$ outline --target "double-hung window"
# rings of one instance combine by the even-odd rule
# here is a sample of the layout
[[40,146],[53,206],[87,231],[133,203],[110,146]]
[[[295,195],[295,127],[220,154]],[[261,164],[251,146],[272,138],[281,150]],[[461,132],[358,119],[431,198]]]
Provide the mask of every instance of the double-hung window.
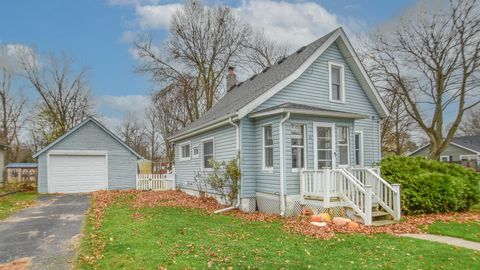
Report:
[[348,127],[344,126],[340,126],[338,127],[337,128],[337,134],[338,138],[337,142],[338,152],[339,157],[338,158],[338,165],[341,166],[348,166],[349,164],[349,132]]
[[359,166],[363,166],[363,133],[361,132],[355,132],[355,143],[354,147],[355,153],[355,165]]
[[190,160],[190,143],[180,144],[180,160]]
[[272,127],[273,126],[269,125],[263,127],[263,169],[266,170],[272,170],[273,168],[273,138]]
[[292,124],[291,129],[291,141],[292,163],[292,169],[300,169],[305,167],[305,125],[299,124]]
[[212,166],[211,161],[214,160],[214,144],[213,139],[211,139],[202,142],[202,163],[203,169],[212,169]]
[[344,80],[344,70],[343,65],[333,63],[329,63],[329,72],[330,86],[329,84],[330,90],[330,100],[332,101],[341,102],[345,102]]

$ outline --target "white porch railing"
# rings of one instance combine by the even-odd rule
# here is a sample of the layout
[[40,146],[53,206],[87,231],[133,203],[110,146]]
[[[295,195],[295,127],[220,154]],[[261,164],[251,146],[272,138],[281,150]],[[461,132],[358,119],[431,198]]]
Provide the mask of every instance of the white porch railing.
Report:
[[364,185],[368,185],[372,186],[374,201],[381,205],[387,212],[393,216],[394,220],[400,220],[401,213],[400,196],[400,184],[390,184],[383,179],[379,174],[380,172],[379,168],[368,168],[351,168],[350,170],[355,177],[361,181]]
[[139,190],[171,190],[175,189],[175,174],[137,174],[136,187]]
[[395,184],[391,185],[384,180],[373,170],[369,168],[356,168],[352,169],[333,169],[311,170],[302,170],[300,176],[300,192],[302,200],[309,199],[318,199],[323,201],[323,207],[327,208],[331,206],[331,197],[338,197],[342,199],[346,205],[352,208],[363,218],[366,225],[371,225],[372,219],[372,203],[376,202],[397,220],[400,220],[400,186]]

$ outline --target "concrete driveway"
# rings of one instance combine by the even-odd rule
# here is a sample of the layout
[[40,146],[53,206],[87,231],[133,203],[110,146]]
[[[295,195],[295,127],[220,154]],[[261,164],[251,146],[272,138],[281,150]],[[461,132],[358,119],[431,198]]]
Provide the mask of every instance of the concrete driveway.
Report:
[[89,195],[80,194],[70,194],[68,195],[47,195],[39,197],[37,206],[29,208],[17,213],[5,220],[0,222],[0,264],[27,257],[32,259],[32,264],[30,269],[68,269],[70,263],[73,259],[75,255],[75,243],[81,231],[87,211],[90,205]]

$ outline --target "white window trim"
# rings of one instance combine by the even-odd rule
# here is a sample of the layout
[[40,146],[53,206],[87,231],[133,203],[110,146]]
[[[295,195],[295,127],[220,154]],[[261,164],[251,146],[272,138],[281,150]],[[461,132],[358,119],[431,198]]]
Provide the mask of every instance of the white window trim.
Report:
[[444,160],[441,159],[445,158],[448,159],[444,162],[450,162],[451,160],[450,161],[450,156],[446,155],[441,155],[439,159],[443,162]]
[[[179,156],[179,160],[182,161],[186,161],[191,160],[192,153],[191,152],[192,151],[191,142],[189,141],[187,142],[186,142],[179,144],[179,149],[180,151]],[[183,157],[183,150],[182,148],[187,145],[189,145],[189,151],[190,151],[189,157]]]
[[318,165],[318,159],[317,138],[317,127],[327,127],[331,128],[332,146],[332,158],[331,156],[332,162],[332,168],[336,168],[336,159],[335,155],[336,143],[336,134],[335,125],[334,123],[322,122],[314,122],[313,125],[313,130],[314,156],[314,168],[315,170],[319,170]]
[[[341,103],[345,103],[345,69],[343,64],[338,63],[330,61],[328,63],[328,67],[329,87],[329,98],[330,102]],[[332,67],[339,67],[340,69],[340,80],[341,88],[340,86],[341,94],[341,100],[334,100],[332,96],[332,72],[331,74]]]
[[[301,125],[303,126],[304,144],[303,146],[304,150],[304,166],[301,168],[293,168],[293,163],[291,164],[292,166],[292,172],[300,172],[301,169],[306,169],[307,167],[308,160],[307,159],[307,124],[303,123],[294,122],[290,124],[293,125]],[[290,145],[292,149],[295,146]],[[291,141],[290,139],[290,143],[291,145]],[[292,156],[292,153],[291,154]]]
[[212,141],[213,158],[211,159],[215,160],[215,142],[214,137],[208,137],[210,138],[205,138],[201,140],[201,153],[199,152],[201,159],[201,170],[204,171],[211,171],[214,169],[212,168],[205,168],[204,159],[204,142]]
[[[347,164],[338,164],[337,166],[340,168],[346,168],[350,167],[351,163],[351,151],[350,153],[351,147],[351,140],[350,135],[351,126],[345,125],[337,125],[336,124],[335,129],[345,127],[347,128]],[[336,143],[336,147],[335,149],[340,145],[338,142],[337,138],[335,136]],[[337,154],[337,153],[335,150],[335,158],[336,160]]]
[[[364,138],[363,131],[357,130],[355,131],[354,132],[354,137],[357,133],[358,134],[360,135],[360,139],[359,144],[360,142],[360,146],[359,148],[360,152],[359,157],[360,155],[360,161],[358,165],[355,163],[356,166],[364,167]],[[356,151],[356,145],[354,148],[354,151]],[[357,156],[355,155],[354,155],[355,157]]]
[[477,160],[478,163],[479,159],[478,155],[460,155],[459,157],[461,162],[464,157],[469,161],[473,160]]
[[[200,146],[197,144],[193,145],[191,147],[191,154],[192,158],[199,158],[200,156]],[[196,155],[194,152],[195,152],[194,149],[195,148],[197,148],[198,151]]]
[[[266,124],[261,127],[262,129],[262,171],[265,172],[273,173],[274,169],[274,161],[272,165],[272,167],[266,167],[265,164],[265,127],[266,127],[270,126],[272,129],[272,147],[271,145],[272,150],[274,150],[273,133],[273,124]],[[275,156],[273,153],[273,157]]]

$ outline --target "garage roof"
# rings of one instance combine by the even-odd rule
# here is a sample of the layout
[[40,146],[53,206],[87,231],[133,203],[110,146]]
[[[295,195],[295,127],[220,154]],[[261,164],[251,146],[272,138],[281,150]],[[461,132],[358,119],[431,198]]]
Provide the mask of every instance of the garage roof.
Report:
[[103,130],[114,139],[124,146],[127,149],[132,153],[139,159],[143,158],[142,157],[132,149],[112,132],[93,117],[90,116],[85,120],[64,134],[56,140],[39,151],[33,155],[33,158],[37,158],[40,155],[48,150],[61,141],[80,128],[86,124],[86,123],[91,122],[95,124]]

